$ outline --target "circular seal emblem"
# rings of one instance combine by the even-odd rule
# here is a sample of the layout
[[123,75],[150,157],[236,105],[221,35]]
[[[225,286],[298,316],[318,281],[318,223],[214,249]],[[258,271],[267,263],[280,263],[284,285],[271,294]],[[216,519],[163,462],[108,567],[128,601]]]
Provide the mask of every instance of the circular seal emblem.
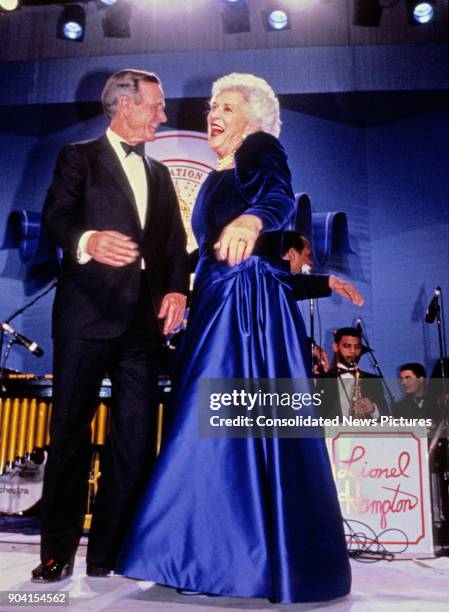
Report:
[[174,160],[166,162],[170,170],[171,175],[177,195],[182,217],[184,223],[188,238],[187,248],[189,252],[193,250],[198,246],[191,227],[191,216],[194,204],[201,186],[211,169],[197,162],[184,160]]
[[200,188],[210,171],[214,169],[216,157],[207,145],[207,137],[204,133],[185,131],[160,132],[156,140],[149,145],[148,150],[149,155],[165,164],[169,169],[177,195],[185,228],[187,233],[188,241],[187,247],[189,252],[193,251],[198,246],[191,228],[191,214]]

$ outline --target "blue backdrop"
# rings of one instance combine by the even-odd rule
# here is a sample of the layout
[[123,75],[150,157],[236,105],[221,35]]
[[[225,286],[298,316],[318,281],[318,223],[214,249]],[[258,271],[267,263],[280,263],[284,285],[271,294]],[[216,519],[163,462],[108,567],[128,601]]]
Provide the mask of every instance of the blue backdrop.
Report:
[[[168,99],[169,128],[198,129],[204,126],[203,103],[213,78],[231,70],[250,70],[269,79],[281,96],[284,123],[281,139],[288,151],[296,191],[309,193],[314,211],[344,211],[348,215],[353,255],[348,255],[338,268],[364,292],[367,301],[361,312],[335,296],[320,302],[322,341],[330,349],[331,329],[350,324],[361,313],[386,376],[396,376],[398,363],[415,359],[430,367],[439,354],[435,328],[424,324],[422,315],[436,285],[440,285],[447,296],[449,281],[447,153],[447,78],[444,74],[446,50],[445,46],[423,46],[416,48],[363,48],[349,54],[347,49],[332,49],[284,50],[203,54],[189,54],[190,62],[173,54],[154,57],[97,58],[0,64],[2,87],[0,94],[0,239],[2,243],[7,217],[12,210],[41,209],[58,150],[64,143],[98,136],[107,125],[96,102],[105,79],[112,71],[129,66],[155,69],[162,75]],[[17,251],[0,251],[0,321],[33,297],[48,282],[49,270],[44,267],[29,269],[19,263]],[[51,294],[14,322],[16,327],[46,348],[45,358],[38,360],[17,347],[9,366],[41,374],[51,372]],[[432,63],[424,70],[423,52]]]

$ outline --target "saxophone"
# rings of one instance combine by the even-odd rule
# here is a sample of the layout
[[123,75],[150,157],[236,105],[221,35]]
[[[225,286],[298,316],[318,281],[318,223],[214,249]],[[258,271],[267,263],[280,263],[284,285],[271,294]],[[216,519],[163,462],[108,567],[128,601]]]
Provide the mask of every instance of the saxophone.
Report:
[[354,417],[359,416],[356,408],[356,402],[362,398],[362,392],[360,378],[361,378],[360,374],[360,370],[356,362],[353,363],[355,378],[354,383],[352,388],[350,408],[349,411],[349,416]]

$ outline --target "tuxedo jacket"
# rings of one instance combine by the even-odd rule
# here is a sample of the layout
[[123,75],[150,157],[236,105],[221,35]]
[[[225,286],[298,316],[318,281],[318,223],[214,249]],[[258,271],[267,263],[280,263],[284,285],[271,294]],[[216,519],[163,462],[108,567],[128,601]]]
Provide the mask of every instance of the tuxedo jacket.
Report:
[[[324,297],[328,297],[333,293],[329,286],[329,276],[318,274],[296,274],[291,276],[290,283],[296,300],[315,299]],[[280,231],[262,233],[258,238],[253,253],[256,255],[260,255],[271,258],[278,262],[282,256],[283,248],[284,232]],[[284,261],[285,268],[289,269],[290,265],[288,261]]]
[[436,423],[442,415],[440,411],[435,397],[426,394],[423,399],[424,399],[422,406],[420,407],[412,397],[408,396],[403,397],[402,399],[392,404],[392,412],[394,417],[415,418],[432,418]]
[[[342,416],[342,412],[339,397],[338,372],[337,368],[331,368],[328,372],[322,375],[318,380],[318,389],[320,390],[322,402],[320,410],[321,415],[327,418],[337,416]],[[382,380],[379,376],[360,370],[360,387],[362,397],[366,397],[377,406],[380,415],[389,415],[389,410],[383,391]]]
[[53,180],[48,192],[43,211],[44,224],[53,240],[64,250],[61,272],[56,292],[53,313],[53,337],[102,339],[117,337],[124,332],[133,316],[141,284],[141,258],[124,267],[112,267],[92,260],[84,264],[77,262],[77,248],[81,235],[88,230],[102,231],[113,230],[131,237],[143,258],[154,312],[158,312],[163,296],[171,291],[187,294],[189,285],[188,257],[186,250],[186,237],[174,188],[167,168],[157,161],[146,158],[146,171],[149,184],[149,199],[145,224],[142,230],[133,192],[119,160],[105,135],[96,140],[68,145],[62,149],[57,160]]
[[292,281],[292,286],[295,297],[298,301],[308,299],[316,299],[324,297],[328,297],[332,294],[332,290],[329,287],[329,275],[313,274],[294,274]]

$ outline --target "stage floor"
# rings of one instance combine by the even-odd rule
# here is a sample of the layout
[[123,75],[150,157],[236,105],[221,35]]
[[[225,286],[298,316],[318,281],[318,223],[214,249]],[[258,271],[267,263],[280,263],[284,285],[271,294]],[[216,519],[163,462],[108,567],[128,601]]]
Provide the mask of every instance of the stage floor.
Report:
[[[353,579],[353,589],[350,597],[328,604],[306,604],[274,605],[264,600],[219,597],[185,596],[177,594],[176,590],[151,583],[131,580],[118,576],[103,578],[85,577],[85,546],[80,546],[76,560],[75,571],[71,578],[52,585],[36,585],[29,580],[30,571],[38,562],[39,547],[37,543],[23,543],[14,540],[16,536],[0,533],[0,591],[69,591],[70,609],[93,612],[105,610],[109,612],[138,611],[144,612],[165,611],[186,612],[192,610],[286,610],[323,610],[341,612],[403,611],[412,612],[449,612],[449,556],[435,559],[384,561],[368,564],[352,561]],[[1,601],[0,612],[16,609],[25,610],[44,610],[67,609],[59,606],[7,606]]]

